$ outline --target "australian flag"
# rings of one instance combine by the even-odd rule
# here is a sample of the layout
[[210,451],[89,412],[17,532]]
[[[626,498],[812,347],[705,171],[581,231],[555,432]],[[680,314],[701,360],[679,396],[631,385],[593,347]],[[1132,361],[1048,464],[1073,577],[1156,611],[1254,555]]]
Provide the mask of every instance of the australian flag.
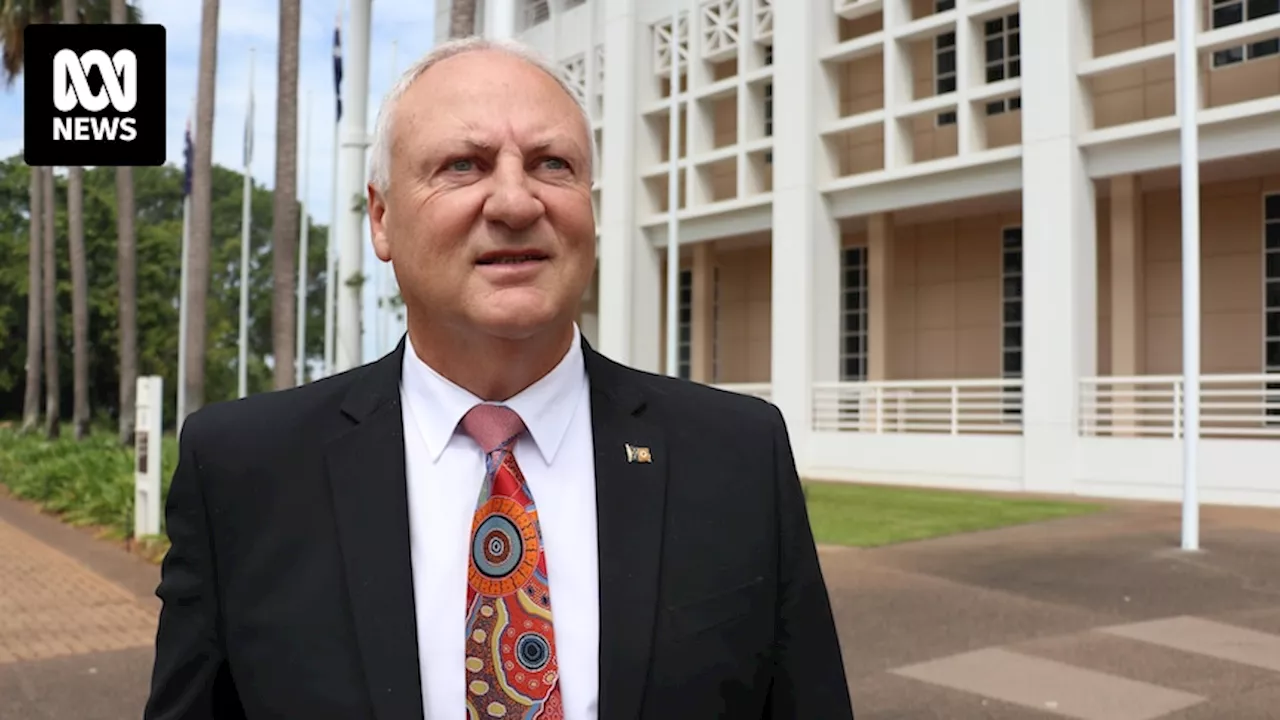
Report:
[[191,132],[190,122],[188,119],[184,140],[184,163],[183,194],[184,198],[190,195],[192,182],[193,158],[193,146]]
[[342,63],[342,56],[340,35],[341,27],[341,14],[339,13],[336,20],[333,41],[334,83],[335,81],[336,114],[335,121],[340,121],[342,114],[341,85],[343,72]]

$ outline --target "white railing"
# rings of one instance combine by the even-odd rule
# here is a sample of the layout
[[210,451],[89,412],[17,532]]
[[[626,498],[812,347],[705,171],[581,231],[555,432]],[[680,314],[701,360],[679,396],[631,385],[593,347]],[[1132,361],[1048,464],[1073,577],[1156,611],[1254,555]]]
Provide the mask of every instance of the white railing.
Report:
[[1021,434],[1022,381],[1014,379],[979,379],[975,380],[904,381],[817,383],[813,386],[813,430],[823,432],[965,434]]
[[714,387],[724,390],[757,397],[771,402],[771,383],[729,383],[727,384],[716,384]]
[[[1086,436],[1135,437],[1183,437],[1186,398],[1181,375],[1163,376],[1097,377],[1081,380],[1080,434]],[[1280,374],[1260,375],[1205,375],[1201,377],[1200,422],[1202,437],[1235,438],[1280,438]]]

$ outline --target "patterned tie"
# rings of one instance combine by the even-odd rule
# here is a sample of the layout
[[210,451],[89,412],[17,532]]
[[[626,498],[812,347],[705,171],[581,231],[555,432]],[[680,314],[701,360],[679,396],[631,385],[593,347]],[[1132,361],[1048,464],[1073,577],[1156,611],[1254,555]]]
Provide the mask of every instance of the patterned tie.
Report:
[[563,720],[547,572],[536,508],[529,488],[517,465],[513,450],[516,438],[526,429],[518,413],[504,406],[483,404],[473,407],[461,421],[462,429],[484,449],[486,472],[473,522],[467,597],[466,649],[467,719],[505,718],[525,720]]

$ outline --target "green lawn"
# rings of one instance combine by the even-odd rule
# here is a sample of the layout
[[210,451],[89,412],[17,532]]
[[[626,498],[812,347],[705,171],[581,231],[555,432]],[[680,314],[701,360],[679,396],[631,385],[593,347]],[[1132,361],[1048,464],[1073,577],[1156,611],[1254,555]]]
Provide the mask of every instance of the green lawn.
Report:
[[1105,508],[1101,505],[1079,502],[1060,502],[996,496],[978,493],[840,483],[805,482],[811,524],[817,541],[824,544],[870,547],[1097,512]]

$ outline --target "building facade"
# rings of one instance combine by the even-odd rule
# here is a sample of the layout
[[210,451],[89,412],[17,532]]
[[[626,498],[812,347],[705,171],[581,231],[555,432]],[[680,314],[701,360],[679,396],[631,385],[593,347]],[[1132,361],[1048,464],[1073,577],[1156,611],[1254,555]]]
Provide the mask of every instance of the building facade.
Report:
[[[584,303],[583,330],[601,352],[642,369],[664,373],[671,108],[677,111],[678,375],[772,400],[786,417],[801,474],[809,478],[1171,500],[1181,496],[1182,361],[1182,262],[1174,0],[478,0],[477,32],[524,40],[555,60],[589,107],[599,152],[594,193],[600,237],[597,278]],[[1194,39],[1199,52],[1201,370],[1200,498],[1209,503],[1280,505],[1280,4],[1275,0],[1200,0]],[[439,34],[447,33],[449,0],[437,0]]]

